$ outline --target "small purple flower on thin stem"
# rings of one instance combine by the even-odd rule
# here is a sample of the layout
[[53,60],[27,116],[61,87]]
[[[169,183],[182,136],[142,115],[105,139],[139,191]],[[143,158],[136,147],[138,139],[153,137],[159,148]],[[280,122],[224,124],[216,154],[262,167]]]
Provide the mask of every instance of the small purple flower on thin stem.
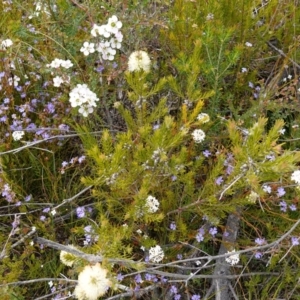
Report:
[[218,177],[217,178],[215,181],[215,182],[217,185],[221,185],[223,181],[224,181],[223,176],[220,176]]
[[283,199],[281,202],[280,200],[279,206],[280,204],[280,209],[282,212],[286,212],[287,210],[287,204]]
[[182,254],[177,254],[177,256],[176,256],[178,260],[182,260],[183,257]]
[[177,290],[178,291],[176,286],[172,285],[170,289],[170,293],[175,294],[177,294]]
[[205,157],[208,158],[211,154],[212,153],[208,150],[206,150],[202,152]]
[[255,257],[256,259],[260,259],[263,255],[261,251],[260,253],[259,251],[255,253]]
[[124,275],[123,275],[120,273],[118,273],[117,276],[117,281],[119,281],[119,282],[123,280],[124,279]]
[[200,295],[196,295],[196,294],[192,296],[191,299],[192,300],[200,300],[201,299]]
[[142,283],[143,281],[142,276],[141,278],[141,274],[137,274],[134,279],[136,283]]
[[277,190],[277,196],[280,197],[281,197],[286,194],[286,193],[283,187],[279,187]]
[[299,245],[299,238],[297,237],[291,237],[292,246],[296,246]]
[[209,234],[211,234],[214,238],[215,236],[216,235],[218,231],[216,227],[213,227],[209,229]]
[[291,204],[289,207],[291,211],[296,211],[297,209],[297,208],[295,204]]
[[256,244],[260,246],[266,243],[266,242],[265,238],[256,238],[255,241]]
[[174,294],[174,300],[178,300],[182,297],[181,296],[180,294],[176,294],[175,296]]
[[175,229],[176,231],[176,223],[174,222],[173,221],[170,225],[170,229],[174,231]]
[[83,218],[85,215],[85,207],[77,207],[76,209],[76,213],[78,218]]

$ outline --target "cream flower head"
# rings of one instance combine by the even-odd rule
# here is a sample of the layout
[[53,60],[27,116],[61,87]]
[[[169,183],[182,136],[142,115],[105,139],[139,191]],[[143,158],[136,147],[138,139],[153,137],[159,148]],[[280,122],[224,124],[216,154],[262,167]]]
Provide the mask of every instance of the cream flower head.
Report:
[[151,61],[149,56],[147,52],[143,51],[135,51],[129,56],[128,65],[128,70],[129,72],[140,71],[150,72]]
[[97,265],[92,265],[94,266],[89,265],[85,267],[78,277],[78,284],[75,289],[74,294],[75,297],[80,300],[97,300],[100,296],[104,295],[112,283],[106,276],[108,271],[101,267],[100,263],[95,264]]

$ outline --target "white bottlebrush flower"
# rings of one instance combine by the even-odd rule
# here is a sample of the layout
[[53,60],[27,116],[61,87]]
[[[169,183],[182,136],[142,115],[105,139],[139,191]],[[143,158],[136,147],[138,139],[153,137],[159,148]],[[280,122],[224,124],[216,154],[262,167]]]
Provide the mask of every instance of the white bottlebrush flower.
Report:
[[128,65],[128,71],[131,72],[138,71],[142,71],[149,72],[150,70],[151,61],[149,55],[144,51],[135,51],[129,56]]
[[2,41],[0,45],[0,50],[5,50],[13,45],[13,44],[12,40],[8,39],[6,39]]
[[147,197],[146,201],[146,205],[145,205],[147,209],[147,211],[151,213],[155,213],[159,208],[159,204],[160,205],[158,200],[154,197],[150,195],[150,196]]
[[105,268],[104,270],[98,262],[96,265],[92,266],[89,265],[85,267],[78,277],[78,284],[75,289],[74,294],[75,297],[80,300],[97,300],[101,296],[103,296],[111,285],[111,281],[106,277],[108,272]]
[[[73,254],[65,251],[61,251],[60,254],[60,259],[63,264],[67,266],[72,267],[77,258],[78,257]],[[68,245],[68,247],[73,249],[77,249],[76,247],[72,245]]]
[[293,172],[291,176],[291,180],[297,183],[298,184],[300,184],[300,170],[297,170]]
[[256,192],[252,191],[251,192],[248,196],[247,199],[250,203],[256,203],[257,199],[259,199],[259,196]]
[[205,134],[203,130],[199,129],[197,129],[192,132],[192,136],[195,142],[195,143],[199,143],[203,142],[205,138]]
[[87,56],[91,53],[94,53],[95,51],[95,45],[94,43],[84,42],[82,48],[81,46],[80,52],[83,52],[84,55]]
[[156,263],[158,263],[163,260],[164,256],[164,252],[160,246],[158,245],[154,246],[156,247],[151,247],[149,251],[149,261]]
[[204,113],[200,113],[197,117],[197,120],[204,124],[205,123],[209,122],[210,120],[210,118],[208,114]]
[[[239,254],[235,254],[231,255],[225,259],[227,263],[228,263],[233,266],[234,265],[235,265],[239,262],[240,258],[239,260]],[[235,249],[231,251],[228,251],[228,253],[235,253],[236,251]]]
[[21,140],[25,133],[23,132],[25,131],[14,131],[12,134],[12,136],[14,140],[14,141],[18,141]]

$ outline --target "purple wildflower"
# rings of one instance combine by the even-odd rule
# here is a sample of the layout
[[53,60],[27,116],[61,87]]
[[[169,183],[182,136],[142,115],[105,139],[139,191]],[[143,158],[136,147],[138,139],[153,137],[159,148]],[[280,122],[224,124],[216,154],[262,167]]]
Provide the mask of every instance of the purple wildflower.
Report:
[[282,212],[286,212],[287,210],[287,204],[283,199],[281,202],[280,200],[279,206],[280,204],[280,209]]
[[216,227],[213,227],[209,229],[209,234],[211,234],[214,238],[215,236],[216,235],[218,231]]
[[295,204],[291,204],[289,207],[291,211],[296,211],[297,209],[297,208]]
[[172,222],[170,225],[170,229],[172,230],[176,230],[176,226],[175,222]]
[[202,152],[205,157],[208,158],[211,154],[212,153],[208,150],[206,150]]
[[85,215],[85,207],[77,207],[76,209],[76,213],[78,218],[83,218]]
[[279,187],[277,190],[277,196],[280,197],[281,197],[286,194],[286,193],[283,187]]
[[261,245],[265,244],[266,242],[265,238],[256,238],[255,241],[256,244],[260,246]]
[[219,176],[215,181],[215,182],[217,185],[221,185],[223,181],[224,181],[223,176]]
[[176,286],[172,285],[170,289],[170,293],[175,294],[177,294],[177,290],[178,291]]
[[293,246],[299,245],[299,238],[295,237],[291,237],[291,241]]
[[200,298],[200,295],[196,295],[196,294],[192,296],[191,299],[192,300],[200,300],[201,296]]
[[142,283],[143,281],[141,275],[142,274],[137,274],[134,279],[136,283]]

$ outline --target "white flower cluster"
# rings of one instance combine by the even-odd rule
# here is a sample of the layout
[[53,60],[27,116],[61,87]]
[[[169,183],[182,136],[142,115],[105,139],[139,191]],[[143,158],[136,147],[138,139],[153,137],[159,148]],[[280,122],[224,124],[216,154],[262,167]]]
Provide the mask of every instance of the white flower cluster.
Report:
[[192,132],[192,136],[195,142],[196,143],[200,143],[204,141],[206,135],[205,135],[204,131],[200,129],[197,129]]
[[[63,264],[67,266],[72,267],[77,258],[78,257],[73,254],[65,251],[61,251],[60,254],[60,259]],[[77,249],[76,247],[72,245],[68,245],[68,247],[73,249]]]
[[297,170],[293,172],[291,176],[291,180],[295,182],[299,185],[300,185],[300,170]]
[[135,51],[129,56],[128,65],[128,70],[129,72],[140,71],[150,72],[151,61],[149,55],[144,51]]
[[0,50],[5,50],[13,45],[13,44],[12,40],[8,39],[4,40],[3,40],[0,45]]
[[[227,263],[228,263],[233,266],[234,265],[235,265],[239,262],[240,258],[239,260],[239,254],[234,254],[230,256],[225,259]],[[235,253],[236,251],[235,249],[231,251],[228,251],[228,253]]]
[[12,134],[12,136],[14,140],[14,141],[18,141],[21,140],[24,135],[24,131],[14,131]]
[[95,23],[91,31],[91,35],[95,37],[100,36],[101,38],[99,42],[95,43],[84,42],[83,47],[79,50],[86,56],[97,51],[101,56],[103,60],[108,60],[113,61],[116,53],[116,49],[121,49],[121,44],[123,40],[123,35],[120,30],[122,26],[122,22],[118,20],[117,16],[113,15],[112,17],[108,19],[108,23],[100,26]]
[[[55,69],[60,69],[60,67],[67,69],[71,68],[73,65],[73,63],[69,60],[64,60],[56,58],[50,63],[45,66]],[[63,83],[69,83],[70,81],[70,76],[61,72],[62,73],[58,73],[63,76],[55,76],[53,79],[53,85],[56,87],[61,87],[59,86]],[[55,73],[51,72],[52,75]]]
[[145,205],[147,209],[147,211],[151,213],[155,213],[159,208],[159,204],[160,205],[158,200],[154,197],[150,195],[150,196],[147,197],[146,201],[146,205]]
[[156,247],[151,247],[149,251],[149,261],[156,263],[158,263],[163,260],[164,256],[164,252],[160,246],[158,245],[154,246]]
[[111,281],[107,278],[106,279],[107,274],[107,270],[102,268],[98,262],[96,265],[91,266],[89,265],[85,267],[78,277],[78,284],[75,289],[74,294],[75,297],[80,300],[97,300],[101,296],[103,296],[111,285]]
[[54,68],[56,69],[60,67],[62,67],[66,69],[67,69],[73,66],[72,62],[69,60],[64,60],[56,58],[51,62],[52,63],[45,65],[48,67]]
[[70,102],[72,107],[79,107],[79,113],[80,113],[85,117],[89,116],[87,115],[93,112],[93,107],[96,107],[96,102],[99,101],[95,93],[90,90],[86,84],[77,84],[77,85],[69,94],[70,98],[69,99]]
[[197,120],[201,122],[202,124],[206,123],[210,121],[210,118],[208,114],[204,113],[200,113],[197,117]]

